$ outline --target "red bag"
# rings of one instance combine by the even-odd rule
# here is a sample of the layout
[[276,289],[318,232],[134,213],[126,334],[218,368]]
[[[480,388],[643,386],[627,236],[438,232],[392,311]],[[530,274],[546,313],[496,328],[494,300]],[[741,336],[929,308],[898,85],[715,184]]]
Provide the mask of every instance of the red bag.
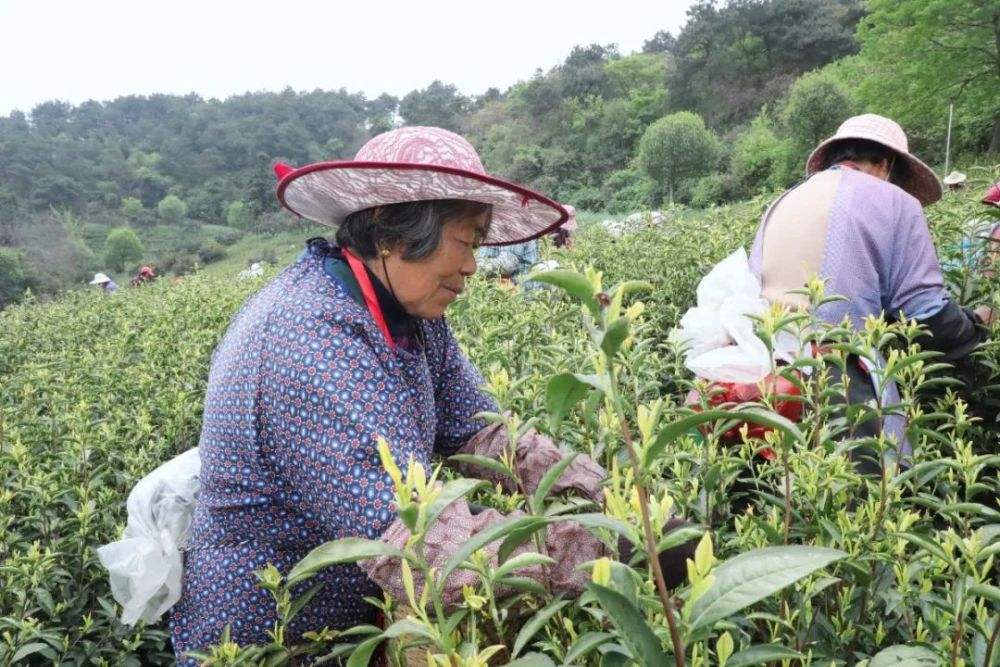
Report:
[[[782,376],[769,375],[758,383],[739,383],[713,382],[709,387],[708,405],[712,408],[730,408],[740,404],[755,402],[763,402],[771,406],[774,411],[793,422],[797,422],[801,419],[804,407],[802,402],[791,397],[802,396],[798,386]],[[766,426],[748,422],[740,422],[722,435],[722,441],[731,444],[741,443],[740,429],[746,424],[748,438],[760,439],[772,429]],[[686,404],[696,411],[700,410],[700,394],[693,389],[688,395]],[[759,453],[768,460],[773,460],[776,456],[772,448],[765,448]],[[703,432],[708,432],[707,427],[703,427]]]

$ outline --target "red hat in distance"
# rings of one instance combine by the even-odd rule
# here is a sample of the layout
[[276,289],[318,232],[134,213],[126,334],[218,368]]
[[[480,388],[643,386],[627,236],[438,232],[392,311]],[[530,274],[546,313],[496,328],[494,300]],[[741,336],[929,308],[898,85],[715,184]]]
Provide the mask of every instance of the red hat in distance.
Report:
[[988,189],[981,201],[985,204],[993,206],[1000,207],[1000,180]]

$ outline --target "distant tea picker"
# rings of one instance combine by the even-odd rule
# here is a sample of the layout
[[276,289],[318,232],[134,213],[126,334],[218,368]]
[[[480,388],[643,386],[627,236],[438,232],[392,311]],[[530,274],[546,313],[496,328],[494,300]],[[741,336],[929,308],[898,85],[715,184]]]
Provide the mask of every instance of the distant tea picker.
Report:
[[[806,297],[799,292],[814,275],[825,280],[827,294],[847,297],[818,306],[816,316],[833,325],[846,319],[854,328],[863,329],[866,317],[906,318],[918,321],[930,335],[919,338],[922,347],[942,353],[941,361],[954,362],[967,356],[989,335],[986,326],[994,321],[994,311],[985,305],[973,311],[962,307],[947,292],[923,208],[942,198],[942,187],[933,170],[909,151],[906,134],[896,122],[871,113],[847,119],[833,136],[820,143],[808,158],[805,181],[781,195],[763,215],[750,254],[734,255],[718,266],[698,289],[699,306],[684,316],[679,336],[692,346],[687,359],[689,368],[706,379],[753,388],[771,372],[771,354],[754,334],[748,315],[760,314],[769,302],[778,302],[794,308],[809,306]],[[890,382],[879,395],[875,386],[879,368],[858,355],[850,355],[845,373],[850,379],[849,403],[877,402],[890,407],[901,402],[896,386]],[[879,423],[867,422],[855,436],[883,435],[896,444],[901,460],[910,455],[903,415],[890,414]],[[861,471],[880,474],[883,463],[859,448],[852,455]],[[788,361],[810,352],[778,341],[777,353]],[[710,307],[719,311],[714,318],[698,311]],[[741,395],[740,387],[727,387],[729,394]],[[718,322],[714,327],[699,327],[702,321]]]
[[103,292],[108,294],[116,292],[118,289],[118,285],[108,276],[104,273],[98,273],[95,274],[93,279],[89,283],[90,285],[99,287]]

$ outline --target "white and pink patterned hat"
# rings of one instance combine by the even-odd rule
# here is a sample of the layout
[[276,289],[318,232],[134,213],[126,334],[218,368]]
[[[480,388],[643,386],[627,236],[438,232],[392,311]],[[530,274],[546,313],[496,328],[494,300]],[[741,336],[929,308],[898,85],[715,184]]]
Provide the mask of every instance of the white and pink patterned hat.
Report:
[[942,186],[935,172],[925,163],[909,153],[907,137],[900,125],[892,120],[876,114],[864,114],[850,118],[842,123],[835,134],[821,143],[811,154],[807,162],[807,175],[810,176],[821,169],[826,152],[831,144],[842,139],[864,139],[878,143],[891,149],[907,162],[909,167],[904,182],[899,184],[901,188],[917,198],[924,207],[942,199]]
[[351,213],[381,205],[438,199],[464,199],[493,205],[492,224],[484,243],[488,245],[507,245],[533,239],[555,229],[568,219],[569,214],[563,206],[545,196],[523,187],[486,174],[480,159],[472,145],[461,136],[441,128],[413,126],[395,129],[372,138],[358,152],[354,160],[321,162],[297,168],[281,163],[275,164],[274,171],[278,178],[277,195],[282,204],[293,213],[324,225],[337,226]]

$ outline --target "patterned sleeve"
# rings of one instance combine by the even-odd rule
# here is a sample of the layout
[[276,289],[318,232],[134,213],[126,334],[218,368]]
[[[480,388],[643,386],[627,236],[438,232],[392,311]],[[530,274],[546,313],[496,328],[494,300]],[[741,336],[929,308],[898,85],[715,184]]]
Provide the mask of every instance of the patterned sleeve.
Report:
[[395,517],[391,482],[377,454],[377,435],[386,438],[397,461],[413,458],[427,465],[430,453],[413,433],[400,426],[402,413],[413,408],[383,369],[376,351],[371,347],[359,325],[316,308],[303,307],[276,311],[263,331],[259,396],[262,439],[261,455],[267,459],[283,489],[325,533],[338,537],[361,536],[373,539],[381,535]]
[[431,370],[435,377],[435,399],[437,415],[437,426],[435,450],[446,455],[451,455],[486,424],[482,421],[473,417],[476,413],[488,411],[495,412],[499,410],[497,404],[482,388],[484,381],[481,375],[463,353],[446,322],[442,319],[430,324],[433,344],[436,348]]
[[948,301],[941,270],[925,216],[919,203],[912,196],[901,200],[902,213],[896,228],[893,254],[888,259],[890,265],[887,272],[887,293],[883,295],[883,306],[889,317],[896,317],[901,312],[907,317],[915,319],[925,319],[938,313]]

